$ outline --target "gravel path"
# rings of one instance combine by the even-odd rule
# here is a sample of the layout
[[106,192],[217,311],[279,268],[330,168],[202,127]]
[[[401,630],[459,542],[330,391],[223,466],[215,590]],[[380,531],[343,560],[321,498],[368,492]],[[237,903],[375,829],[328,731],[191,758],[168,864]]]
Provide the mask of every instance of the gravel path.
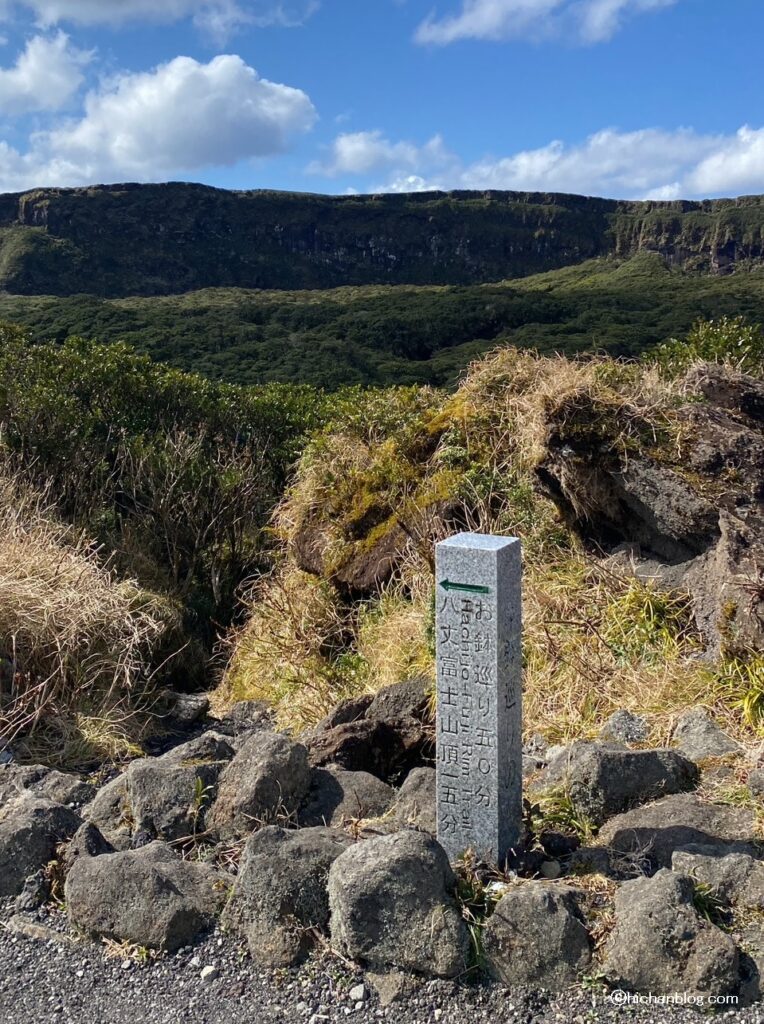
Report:
[[[116,955],[106,956],[102,945],[72,941],[66,934],[64,921],[56,913],[33,919],[36,926],[52,929],[58,937],[34,940],[10,929],[11,908],[0,906],[0,1019],[3,1024],[214,1024],[266,1024],[270,1022],[316,1024],[340,1022],[407,1024],[482,1024],[580,1024],[629,1021],[642,1024],[700,1024],[705,1018],[685,1007],[616,1006],[593,993],[578,989],[549,999],[533,994],[510,994],[496,985],[436,981],[423,983],[415,993],[383,1009],[367,984],[361,1000],[349,992],[364,979],[331,955],[317,956],[297,970],[265,971],[257,969],[235,941],[215,932],[193,948],[144,964]],[[752,1008],[718,1015],[717,1019],[744,1024],[764,1024],[764,1009]],[[204,968],[215,968],[211,978],[203,981]]]

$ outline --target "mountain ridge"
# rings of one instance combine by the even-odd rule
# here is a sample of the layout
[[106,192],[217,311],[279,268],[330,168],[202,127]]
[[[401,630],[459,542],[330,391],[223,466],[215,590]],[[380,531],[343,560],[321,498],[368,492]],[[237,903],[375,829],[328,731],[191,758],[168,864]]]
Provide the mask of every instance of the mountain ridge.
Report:
[[657,252],[673,266],[699,273],[726,274],[744,266],[764,264],[764,196],[712,200],[636,201],[539,192],[467,191],[339,196],[266,190],[232,191],[191,183],[172,182],[161,184],[119,184],[70,189],[52,188],[0,195],[0,290],[19,295],[96,295],[104,297],[173,295],[208,287],[300,290],[375,284],[477,284],[515,278],[576,264],[601,256],[627,258],[642,251]]

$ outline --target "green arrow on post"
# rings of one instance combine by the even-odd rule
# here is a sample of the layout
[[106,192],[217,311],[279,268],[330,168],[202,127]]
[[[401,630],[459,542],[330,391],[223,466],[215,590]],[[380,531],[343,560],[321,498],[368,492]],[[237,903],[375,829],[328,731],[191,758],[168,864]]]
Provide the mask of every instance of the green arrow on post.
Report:
[[489,594],[491,589],[485,586],[457,583],[447,579],[439,582],[440,587],[447,591],[460,591],[478,594]]

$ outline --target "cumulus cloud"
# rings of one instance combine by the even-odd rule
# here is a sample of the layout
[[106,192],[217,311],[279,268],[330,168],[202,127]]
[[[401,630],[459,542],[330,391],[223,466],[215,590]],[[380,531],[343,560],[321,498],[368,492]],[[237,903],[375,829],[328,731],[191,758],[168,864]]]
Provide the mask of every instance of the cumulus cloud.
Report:
[[764,192],[764,128],[756,129],[744,126],[732,137],[724,140],[724,144],[714,148],[692,171],[687,177],[687,186],[696,194],[724,192]]
[[648,129],[631,132],[621,132],[610,129],[595,133],[578,145],[568,146],[556,140],[543,147],[520,152],[503,158],[482,160],[464,168],[461,175],[462,187],[528,189],[622,196],[641,196],[669,182],[679,181],[694,164],[724,144],[724,140],[682,129],[672,132]]
[[63,31],[50,37],[39,35],[30,39],[12,67],[0,68],[0,112],[4,115],[17,115],[41,111],[56,111],[64,109],[78,91],[83,81],[83,69],[92,58],[92,54],[75,48]]
[[15,9],[31,10],[39,26],[48,27],[64,22],[84,25],[118,25],[138,21],[169,23],[192,17],[198,25],[220,39],[225,38],[242,26],[299,25],[317,9],[318,0],[0,0],[0,15],[10,16]]
[[328,177],[374,173],[380,173],[394,168],[399,172],[403,168],[414,170],[420,167],[438,167],[451,158],[446,151],[441,137],[436,135],[421,147],[406,141],[391,142],[379,130],[340,134],[334,141],[325,160],[313,162],[308,169],[309,173],[321,174]]
[[283,153],[293,136],[311,129],[317,114],[308,96],[302,90],[264,80],[238,56],[222,55],[205,64],[181,56],[149,72],[122,75],[86,96],[84,115],[33,135],[26,153],[0,144],[0,189],[14,191],[38,185],[72,185],[90,182],[129,180],[153,180],[213,166],[231,165],[241,160]]
[[456,13],[439,18],[433,15],[420,24],[415,37],[421,44],[446,45],[462,39],[499,40],[523,37],[539,39],[551,36],[562,36],[585,43],[604,42],[614,35],[628,16],[673,5],[678,0],[461,0],[461,9]]
[[[363,187],[370,191],[402,192],[457,189],[571,192],[620,198],[672,199],[764,192],[764,129],[742,128],[733,135],[702,134],[689,129],[666,130],[650,129],[628,132],[609,129],[595,133],[576,145],[553,141],[542,147],[465,163],[449,152],[440,136],[422,146],[393,142],[376,132],[339,136],[331,149],[329,162],[310,168],[332,177],[365,177]],[[381,180],[369,180],[368,175],[387,175]]]

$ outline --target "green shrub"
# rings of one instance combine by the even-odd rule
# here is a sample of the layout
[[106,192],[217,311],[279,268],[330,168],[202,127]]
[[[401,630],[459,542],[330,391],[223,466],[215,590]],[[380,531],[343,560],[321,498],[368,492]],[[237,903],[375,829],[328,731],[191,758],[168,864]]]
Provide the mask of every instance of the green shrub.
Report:
[[699,362],[712,362],[730,365],[739,371],[758,376],[764,372],[764,332],[759,324],[748,324],[743,316],[730,317],[724,316],[716,320],[697,320],[685,339],[680,340],[673,338],[653,350],[647,358],[656,363],[667,376],[678,377],[693,364]]
[[33,485],[44,485],[55,498],[60,515],[84,529],[115,554],[117,566],[151,587],[180,597],[187,611],[187,628],[211,646],[219,626],[231,622],[237,607],[236,591],[243,580],[263,567],[266,542],[263,529],[306,437],[322,421],[324,398],[310,387],[283,385],[249,388],[215,383],[156,363],[121,344],[106,346],[74,338],[59,346],[33,344],[20,328],[0,325],[0,436],[13,464]]

